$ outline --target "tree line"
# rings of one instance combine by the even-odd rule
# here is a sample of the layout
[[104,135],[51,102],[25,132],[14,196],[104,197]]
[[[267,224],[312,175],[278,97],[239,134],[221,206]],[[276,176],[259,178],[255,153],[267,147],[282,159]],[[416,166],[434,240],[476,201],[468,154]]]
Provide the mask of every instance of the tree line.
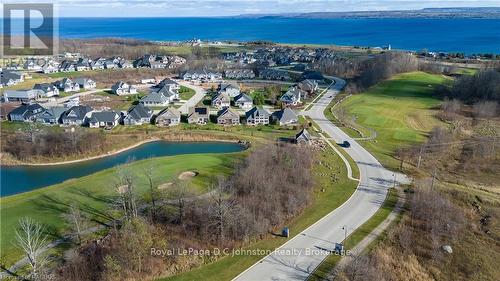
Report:
[[[66,254],[64,262],[53,271],[53,280],[142,280],[155,277],[175,274],[218,258],[214,256],[207,257],[174,255],[160,256],[152,254],[151,248],[172,250],[192,248],[196,249],[231,248],[240,247],[276,232],[293,217],[302,212],[312,199],[313,180],[311,171],[315,155],[310,148],[287,144],[268,144],[254,150],[236,165],[233,173],[227,177],[220,175],[213,178],[209,184],[208,193],[200,194],[195,192],[189,181],[177,180],[169,184],[167,190],[159,189],[157,180],[153,175],[160,167],[147,167],[141,170],[132,170],[128,164],[117,167],[115,179],[110,181],[110,187],[115,190],[115,195],[109,198],[109,214],[115,218],[108,223],[111,227],[107,235],[97,240],[88,240],[88,223],[93,217],[82,210],[76,201],[69,206],[63,215],[74,242],[77,247]],[[40,242],[40,248],[30,250],[35,256],[34,261],[46,260],[46,256],[39,251],[48,244]],[[30,221],[27,229],[35,229],[40,241],[47,240],[37,223]],[[31,272],[41,273],[50,271],[39,262],[31,264]],[[146,193],[139,193],[139,176],[148,186]],[[33,237],[32,232],[27,236],[22,227],[19,231],[19,237]],[[37,281],[42,278],[30,278]],[[21,225],[26,225],[24,218]]]

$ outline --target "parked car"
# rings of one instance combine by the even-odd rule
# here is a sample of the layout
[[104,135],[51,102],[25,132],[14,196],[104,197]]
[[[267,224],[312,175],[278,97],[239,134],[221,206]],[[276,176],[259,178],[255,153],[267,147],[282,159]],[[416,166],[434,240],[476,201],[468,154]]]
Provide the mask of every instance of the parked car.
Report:
[[347,148],[351,147],[350,146],[350,143],[348,141],[344,141],[342,144],[342,147]]

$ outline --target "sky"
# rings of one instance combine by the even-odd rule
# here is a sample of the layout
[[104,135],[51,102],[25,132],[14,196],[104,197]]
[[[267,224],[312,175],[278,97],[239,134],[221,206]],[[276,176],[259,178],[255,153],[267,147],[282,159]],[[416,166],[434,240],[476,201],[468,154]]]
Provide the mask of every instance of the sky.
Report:
[[445,0],[381,0],[377,1],[367,0],[274,0],[196,0],[37,0],[3,0],[4,3],[34,2],[39,3],[47,2],[56,4],[57,14],[61,17],[188,17],[227,16],[243,14],[295,13],[312,12],[366,11],[401,10],[406,10],[439,7],[500,7],[500,0],[455,1]]

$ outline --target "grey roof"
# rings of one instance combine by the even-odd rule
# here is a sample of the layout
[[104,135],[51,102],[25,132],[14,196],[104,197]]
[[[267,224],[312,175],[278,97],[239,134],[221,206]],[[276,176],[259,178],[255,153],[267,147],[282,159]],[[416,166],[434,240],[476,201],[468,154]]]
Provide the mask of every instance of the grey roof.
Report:
[[141,102],[160,103],[161,104],[167,103],[169,100],[165,95],[159,92],[153,92],[145,96],[141,99]]
[[270,114],[268,111],[263,108],[259,107],[254,107],[245,113],[245,116],[248,120],[248,118],[253,117],[251,118],[260,117],[269,118]]
[[33,88],[33,89],[42,90],[43,92],[47,92],[54,91],[56,87],[52,84],[47,83],[43,83],[41,84],[35,84]]
[[178,110],[173,107],[169,107],[164,109],[159,113],[157,118],[160,117],[171,117],[180,118],[181,114],[179,110]]
[[295,87],[292,87],[284,94],[280,97],[281,102],[282,101],[291,102],[298,101],[303,93],[303,91]]
[[92,112],[88,121],[93,123],[96,122],[115,122],[117,119],[117,115],[119,118],[119,114],[115,111],[100,111],[96,112]]
[[59,106],[55,106],[57,107],[51,107],[45,110],[39,117],[44,118],[52,118],[59,119],[63,113],[67,110],[67,108]]
[[234,117],[238,116],[239,118],[239,114],[230,108],[228,107],[225,108],[217,112],[217,118],[225,117],[225,115],[233,115]]
[[63,113],[62,118],[62,119],[69,120],[83,120],[85,116],[88,112],[92,111],[92,108],[89,106],[80,105],[78,106],[74,106],[69,109]]
[[307,141],[310,141],[311,140],[311,136],[307,130],[306,129],[302,129],[298,134],[296,134],[295,138],[296,140],[303,139]]
[[240,94],[234,98],[234,101],[237,102],[253,102],[253,99],[249,96],[243,93]]
[[297,115],[292,109],[288,108],[284,108],[284,109],[274,112],[272,115],[281,122],[283,123],[287,123],[293,120],[298,120],[298,116]]
[[164,79],[156,86],[161,87],[162,87],[166,85],[180,85],[177,82],[172,80],[173,79],[166,78]]
[[26,90],[5,90],[4,95],[4,96],[8,98],[25,99],[33,99],[37,98],[38,95],[43,94],[43,91],[39,89],[30,89]]
[[16,108],[9,113],[11,115],[23,115],[25,118],[31,115],[37,115],[32,112],[44,112],[42,111],[46,109],[42,107],[42,106],[36,103],[32,103],[34,104],[24,104]]
[[74,78],[73,82],[77,83],[81,85],[83,85],[90,82],[95,82],[91,79],[89,78],[77,77],[79,78]]
[[136,120],[144,118],[151,118],[151,117],[153,113],[151,109],[145,106],[141,103],[138,104],[133,106],[129,109],[127,113],[127,117]]

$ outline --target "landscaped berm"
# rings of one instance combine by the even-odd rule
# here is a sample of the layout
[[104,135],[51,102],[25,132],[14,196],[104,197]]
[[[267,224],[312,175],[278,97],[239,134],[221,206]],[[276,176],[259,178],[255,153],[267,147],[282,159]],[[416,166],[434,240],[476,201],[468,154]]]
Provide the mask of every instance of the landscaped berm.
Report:
[[400,74],[389,80],[380,83],[363,93],[354,95],[348,98],[334,110],[344,109],[350,115],[356,118],[356,123],[365,128],[370,128],[376,132],[376,139],[362,142],[360,143],[371,152],[386,166],[394,168],[399,164],[393,156],[396,149],[424,141],[428,133],[436,126],[444,126],[446,125],[435,117],[441,100],[433,96],[435,87],[448,82],[450,78],[440,75],[435,75],[422,72]]

